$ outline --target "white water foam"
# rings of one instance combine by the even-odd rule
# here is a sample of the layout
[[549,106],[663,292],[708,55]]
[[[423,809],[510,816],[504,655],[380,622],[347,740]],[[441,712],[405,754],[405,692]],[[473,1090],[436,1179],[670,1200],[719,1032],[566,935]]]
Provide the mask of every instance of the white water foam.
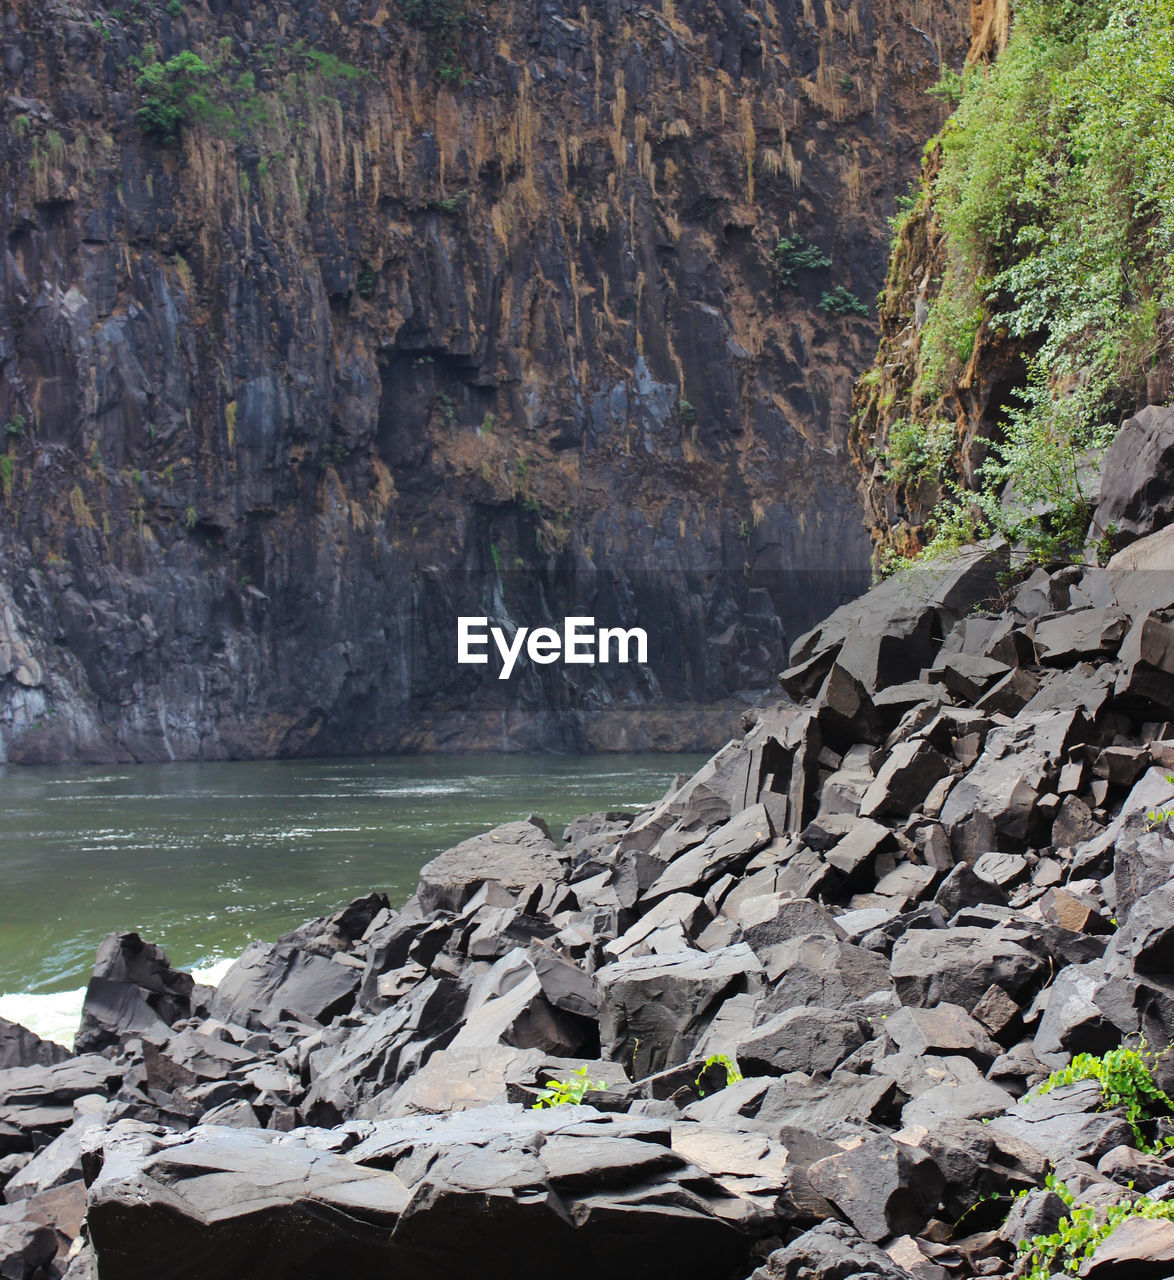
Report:
[[[52,993],[17,993],[0,995],[0,1017],[21,1024],[43,1039],[58,1043],[71,1050],[80,1021],[86,988],[82,987],[75,990]],[[215,987],[234,962],[231,957],[191,971],[196,983]]]

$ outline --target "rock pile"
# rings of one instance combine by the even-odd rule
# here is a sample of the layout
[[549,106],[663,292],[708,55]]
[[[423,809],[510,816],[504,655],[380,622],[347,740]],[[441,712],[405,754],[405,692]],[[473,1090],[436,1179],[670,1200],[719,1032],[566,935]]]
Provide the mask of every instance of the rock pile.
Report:
[[[1159,1050],[1174,1041],[1174,839],[1164,813],[1174,799],[1174,573],[1129,570],[1139,553],[1169,564],[1161,531],[1133,544],[1107,567],[1038,571],[1001,596],[1006,552],[993,546],[875,589],[798,641],[781,679],[789,698],[751,716],[743,735],[644,813],[587,815],[555,839],[537,818],[508,824],[446,852],[422,869],[417,895],[397,911],[378,893],[243,955],[214,992],[196,987],[136,935],[115,935],[100,949],[76,1057],[66,1058],[18,1029],[0,1027],[0,1275],[7,1277],[323,1277],[382,1268],[402,1277],[695,1276],[743,1280],[1011,1276],[1019,1240],[1053,1228],[1069,1207],[1044,1181],[1054,1173],[1081,1205],[1174,1196],[1174,1163],[1139,1149],[1172,1128],[1161,1120],[1144,1129],[1092,1079],[1038,1094],[1032,1087],[1081,1052],[1101,1053],[1135,1036]],[[1131,1220],[1089,1262],[1097,1278],[1168,1273],[1169,1223]],[[533,1109],[552,1079],[566,1105]],[[1157,1082],[1174,1090],[1171,1056],[1156,1059]]]

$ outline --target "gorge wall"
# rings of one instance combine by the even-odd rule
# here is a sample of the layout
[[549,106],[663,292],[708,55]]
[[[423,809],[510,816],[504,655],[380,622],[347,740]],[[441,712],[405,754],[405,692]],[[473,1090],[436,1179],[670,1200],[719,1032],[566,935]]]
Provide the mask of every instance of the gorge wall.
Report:
[[[923,91],[965,54],[972,14],[964,2],[663,0],[659,11],[618,0],[586,6],[509,2],[454,18],[444,4],[127,2],[124,7],[12,0],[1,17],[0,212],[5,247],[0,295],[0,760],[19,762],[319,754],[454,748],[686,748],[726,739],[739,691],[772,684],[789,640],[866,582],[869,550],[847,447],[852,381],[874,352],[875,326],[850,301],[871,302],[884,275],[889,215],[943,109]],[[648,668],[529,668],[507,683],[452,663],[457,613],[529,624],[575,612],[648,628]],[[199,113],[171,140],[143,129],[141,66],[187,51],[203,59]],[[830,265],[804,268],[794,252],[811,244]]]

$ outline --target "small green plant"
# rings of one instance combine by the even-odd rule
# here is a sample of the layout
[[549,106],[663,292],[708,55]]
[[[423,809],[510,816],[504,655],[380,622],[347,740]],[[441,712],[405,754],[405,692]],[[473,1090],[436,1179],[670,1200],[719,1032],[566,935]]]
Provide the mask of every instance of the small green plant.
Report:
[[1052,1073],[1036,1090],[1038,1096],[1058,1087],[1092,1079],[1100,1084],[1105,1107],[1123,1107],[1139,1150],[1151,1153],[1165,1149],[1169,1142],[1151,1143],[1142,1126],[1158,1117],[1174,1115],[1174,1102],[1158,1087],[1146,1058],[1145,1042],[1141,1041],[1137,1049],[1121,1046],[1099,1057],[1086,1053],[1077,1054],[1068,1067]]
[[853,315],[868,317],[870,313],[868,306],[843,285],[836,285],[831,290],[822,292],[818,306],[826,312],[841,316]]
[[490,555],[495,571],[500,575],[502,563],[501,554],[496,544],[491,543],[489,547]]
[[802,270],[821,270],[831,266],[831,260],[817,247],[806,242],[800,234],[782,236],[770,253],[769,258],[771,271],[778,286],[787,287],[794,283],[797,273]]
[[183,16],[184,10],[182,0],[168,0],[166,8],[170,16],[177,18]]
[[186,509],[185,514],[185,521],[186,525],[189,530],[194,529],[198,521],[198,513],[194,506],[189,505]]
[[950,459],[955,446],[954,428],[948,421],[935,421],[927,426],[915,421],[900,419],[890,427],[884,461],[888,464],[883,477],[886,483],[915,483],[925,476],[940,477]]
[[1037,1235],[1018,1244],[1021,1258],[1018,1274],[1025,1280],[1049,1280],[1058,1274],[1077,1274],[1096,1251],[1125,1221],[1132,1219],[1155,1219],[1174,1220],[1174,1202],[1153,1200],[1145,1196],[1115,1204],[1076,1206],[1074,1196],[1066,1184],[1049,1173],[1045,1185],[1068,1205],[1068,1214],[1060,1220],[1055,1233]]
[[14,471],[14,461],[12,457],[7,455],[0,455],[0,484],[5,500],[10,495]]
[[136,83],[142,95],[142,102],[136,113],[140,124],[146,133],[162,141],[177,138],[184,127],[215,114],[215,106],[206,88],[214,68],[192,50],[184,50],[165,62],[154,60],[143,64]]
[[378,275],[372,264],[365,262],[359,271],[356,283],[356,291],[361,298],[369,299],[374,295],[378,280]]
[[27,427],[27,419],[23,413],[18,413],[6,422],[4,426],[5,433],[10,436],[19,436],[23,435]]
[[679,402],[679,413],[682,424],[688,426],[692,426],[696,420],[696,414],[695,407],[687,399],[681,398]]
[[454,400],[446,391],[436,391],[434,398],[434,406],[448,425],[454,424],[456,419],[456,409]]
[[447,214],[457,214],[468,201],[471,195],[467,188],[463,188],[452,196],[441,199],[438,203],[438,207]]
[[481,434],[486,435],[491,434],[495,427],[495,417],[492,411],[486,411],[481,428]]
[[715,1053],[706,1059],[701,1070],[695,1080],[694,1084],[700,1097],[705,1097],[705,1092],[701,1083],[707,1071],[716,1066],[724,1067],[726,1074],[725,1087],[729,1087],[741,1081],[743,1077],[736,1065],[726,1053]]
[[589,1080],[588,1075],[588,1068],[586,1064],[572,1073],[569,1079],[562,1081],[555,1079],[549,1080],[546,1086],[538,1090],[538,1099],[532,1105],[532,1109],[541,1109],[564,1105],[580,1105],[587,1092],[607,1090],[606,1082]]
[[[1147,812],[1146,816],[1147,822],[1151,828],[1163,825],[1174,817],[1174,807],[1166,807],[1161,809],[1154,809]],[[1174,785],[1174,773],[1167,772],[1166,777],[1167,784]]]

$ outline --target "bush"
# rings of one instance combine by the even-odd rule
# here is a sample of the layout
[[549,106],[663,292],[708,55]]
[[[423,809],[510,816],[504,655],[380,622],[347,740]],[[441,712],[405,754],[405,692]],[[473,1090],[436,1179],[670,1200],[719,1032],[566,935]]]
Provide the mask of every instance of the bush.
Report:
[[162,141],[178,137],[182,129],[197,120],[215,114],[217,108],[206,90],[213,68],[191,50],[184,50],[166,62],[152,61],[143,66],[136,82],[144,98],[136,115],[144,131]]
[[574,1071],[566,1081],[550,1080],[545,1087],[538,1090],[538,1099],[533,1105],[532,1109],[540,1109],[563,1105],[579,1105],[588,1091],[604,1091],[607,1087],[605,1082],[591,1081],[588,1077],[588,1069],[585,1065]]
[[1164,1149],[1168,1143],[1152,1143],[1142,1127],[1157,1117],[1174,1115],[1174,1103],[1157,1085],[1145,1057],[1144,1041],[1137,1050],[1122,1046],[1098,1057],[1086,1053],[1078,1054],[1067,1068],[1052,1073],[1037,1089],[1037,1093],[1044,1094],[1056,1087],[1090,1079],[1099,1081],[1106,1106],[1123,1106],[1139,1150],[1152,1152]]
[[867,317],[870,313],[868,306],[843,285],[836,285],[833,289],[822,294],[818,306],[826,312],[842,316],[853,315]]
[[776,283],[782,288],[792,285],[798,272],[802,270],[820,270],[831,266],[831,260],[817,247],[806,242],[802,236],[797,234],[792,236],[782,236],[769,254],[770,267]]
[[[1082,545],[1091,515],[1082,479],[1085,461],[1107,446],[1123,413],[1136,404],[1145,375],[1161,351],[1160,316],[1174,301],[1170,263],[1174,247],[1174,172],[1167,143],[1174,129],[1174,7],[1166,0],[1020,0],[1008,45],[991,69],[974,67],[960,80],[943,81],[942,91],[960,102],[940,136],[941,166],[931,186],[935,215],[945,235],[946,266],[921,335],[921,372],[914,396],[925,403],[944,392],[969,359],[982,324],[1024,354],[1027,377],[1002,407],[1005,415],[979,478],[979,501],[986,523],[1043,558],[1069,552]],[[1019,501],[1017,511],[1001,509],[998,496],[1010,482]]]

